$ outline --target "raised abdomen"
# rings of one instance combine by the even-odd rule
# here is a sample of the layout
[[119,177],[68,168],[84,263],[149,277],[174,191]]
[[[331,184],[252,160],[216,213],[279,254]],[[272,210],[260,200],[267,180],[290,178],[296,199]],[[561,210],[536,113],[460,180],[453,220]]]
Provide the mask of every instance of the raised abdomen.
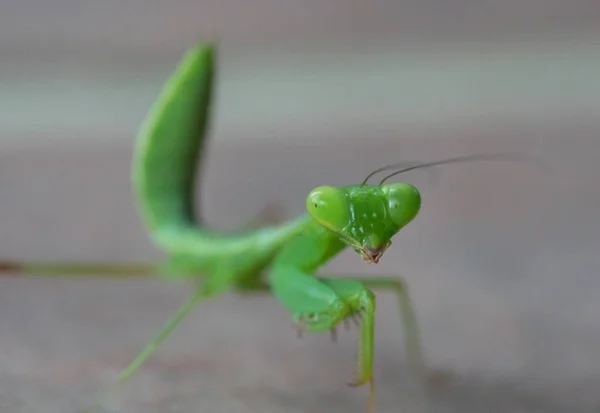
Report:
[[[170,233],[174,228],[197,226],[194,210],[194,199],[196,168],[201,166],[201,159],[204,142],[208,134],[212,93],[214,79],[215,51],[212,45],[199,45],[186,53],[163,87],[140,129],[133,158],[132,181],[143,221],[153,239],[162,244],[161,233],[163,229]],[[194,231],[202,231],[198,225]]]

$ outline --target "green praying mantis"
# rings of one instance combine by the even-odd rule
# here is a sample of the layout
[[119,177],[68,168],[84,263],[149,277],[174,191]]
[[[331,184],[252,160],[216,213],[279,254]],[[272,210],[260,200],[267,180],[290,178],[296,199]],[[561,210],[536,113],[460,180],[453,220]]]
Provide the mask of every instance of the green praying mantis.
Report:
[[[104,263],[20,262],[0,261],[0,271],[37,275],[54,275],[134,277],[156,274],[171,280],[193,280],[195,287],[191,295],[127,367],[122,370],[114,384],[103,396],[120,386],[133,375],[200,301],[231,290],[242,292],[271,292],[279,303],[287,310],[299,330],[313,333],[332,332],[340,325],[354,319],[360,327],[355,376],[348,384],[354,386],[370,385],[368,411],[373,411],[374,399],[373,367],[376,302],[375,289],[389,290],[397,296],[410,365],[418,376],[426,378],[429,373],[425,364],[415,314],[406,283],[399,277],[317,277],[316,271],[346,248],[353,248],[366,263],[378,263],[394,236],[417,216],[421,206],[421,195],[414,186],[404,183],[385,183],[389,178],[409,170],[437,165],[498,157],[494,155],[473,155],[426,163],[403,163],[382,167],[372,172],[361,184],[341,187],[321,186],[311,191],[306,198],[306,214],[285,223],[225,234],[209,229],[195,217],[194,179],[210,124],[211,99],[215,77],[216,45],[198,44],[186,52],[163,87],[141,126],[132,161],[132,179],[140,215],[151,239],[168,256],[159,263],[124,264]],[[386,170],[395,170],[376,185],[366,183],[373,175]],[[101,399],[85,411],[102,405]]]

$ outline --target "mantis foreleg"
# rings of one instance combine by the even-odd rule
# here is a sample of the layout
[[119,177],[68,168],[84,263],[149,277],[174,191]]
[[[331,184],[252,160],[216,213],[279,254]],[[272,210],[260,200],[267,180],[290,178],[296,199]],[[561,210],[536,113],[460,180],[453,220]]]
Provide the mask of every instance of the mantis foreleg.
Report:
[[[430,370],[427,365],[422,347],[420,331],[418,324],[414,307],[409,291],[408,286],[404,279],[398,276],[388,275],[390,276],[342,276],[342,279],[354,281],[362,284],[365,288],[385,290],[394,293],[397,297],[401,319],[402,319],[407,358],[410,367],[413,372],[427,388],[437,388],[446,384],[451,377],[451,373],[444,369],[440,369]],[[323,282],[327,282],[326,278]]]
[[[355,282],[369,289],[381,289],[394,293],[397,299],[402,322],[406,348],[407,357],[411,368],[417,376],[423,378],[427,377],[427,370],[421,342],[420,331],[416,317],[414,307],[407,284],[403,278],[395,276],[378,276],[374,277],[366,276],[344,276],[340,277],[336,276],[328,276],[316,278],[315,282],[319,281],[326,285],[339,295],[344,293],[343,288],[343,282],[348,281]],[[241,286],[237,289],[241,292],[250,291],[269,293],[270,289],[268,284],[261,281],[257,280],[256,284],[251,284],[247,286]]]
[[[379,276],[375,277],[363,276],[344,276],[343,279],[356,281],[369,289],[382,289],[392,292],[396,295],[398,302],[400,315],[402,320],[407,352],[408,360],[412,369],[422,378],[426,377],[426,365],[423,353],[419,328],[417,322],[413,303],[406,283],[402,278],[395,276]],[[328,280],[335,280],[339,278],[325,278],[324,283]]]

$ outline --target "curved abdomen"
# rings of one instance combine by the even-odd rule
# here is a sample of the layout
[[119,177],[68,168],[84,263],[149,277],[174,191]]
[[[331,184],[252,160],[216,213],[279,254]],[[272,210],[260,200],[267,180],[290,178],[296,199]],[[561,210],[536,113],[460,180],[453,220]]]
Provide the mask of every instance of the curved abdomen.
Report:
[[158,97],[140,128],[133,159],[132,179],[142,217],[145,224],[154,237],[163,227],[188,226],[196,223],[194,211],[194,193],[196,169],[199,165],[205,139],[208,134],[214,71],[214,48],[207,45],[200,45],[187,52],[163,87]]

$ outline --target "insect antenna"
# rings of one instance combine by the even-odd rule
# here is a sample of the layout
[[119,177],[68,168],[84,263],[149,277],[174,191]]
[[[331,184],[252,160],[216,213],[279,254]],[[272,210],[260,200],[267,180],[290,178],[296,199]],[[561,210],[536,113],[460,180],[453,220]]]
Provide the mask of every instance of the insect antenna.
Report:
[[[507,153],[483,154],[479,154],[462,156],[424,163],[412,164],[411,166],[407,166],[402,169],[390,174],[383,178],[379,184],[381,186],[387,179],[405,172],[412,170],[447,164],[459,163],[483,160],[512,160],[531,161],[537,163],[541,166],[550,167],[546,163],[542,164],[541,160],[523,154],[512,152],[505,152]],[[390,169],[385,167],[379,169]]]
[[361,186],[362,186],[366,185],[369,179],[376,174],[380,172],[392,169],[407,167],[413,165],[418,165],[421,163],[414,161],[405,161],[403,162],[391,164],[386,165],[375,170],[368,174],[366,178],[362,181]]

